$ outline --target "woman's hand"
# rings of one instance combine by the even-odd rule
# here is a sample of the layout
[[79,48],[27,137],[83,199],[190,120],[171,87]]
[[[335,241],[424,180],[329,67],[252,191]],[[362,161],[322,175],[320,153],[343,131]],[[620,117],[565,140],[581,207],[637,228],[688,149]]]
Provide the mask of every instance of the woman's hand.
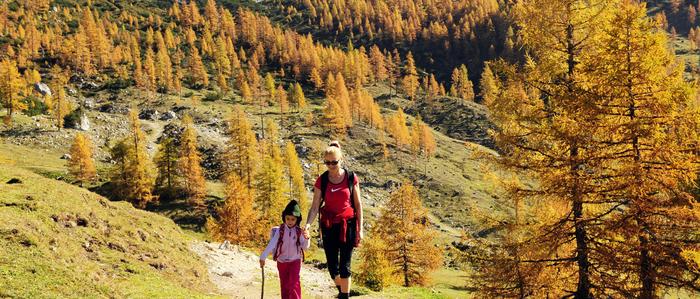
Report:
[[363,229],[360,229],[357,242],[357,247],[360,247],[361,246],[361,242],[364,237],[364,233]]
[[260,267],[263,268],[264,268],[265,264],[265,260],[259,260],[260,263]]
[[303,232],[305,237],[307,237],[307,239],[308,239],[307,235],[310,229],[310,225],[308,222],[302,229]]
[[310,238],[310,234],[308,230],[307,229],[303,229],[302,232],[305,239],[309,240]]

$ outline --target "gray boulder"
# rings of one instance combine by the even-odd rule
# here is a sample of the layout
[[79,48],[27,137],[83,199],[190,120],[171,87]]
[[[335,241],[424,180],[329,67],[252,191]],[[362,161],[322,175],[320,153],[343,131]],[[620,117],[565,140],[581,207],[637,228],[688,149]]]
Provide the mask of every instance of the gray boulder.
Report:
[[310,148],[302,145],[303,144],[296,143],[295,148],[296,151],[299,157],[305,158],[308,157],[308,156],[310,152]]
[[112,103],[106,103],[99,107],[99,111],[101,112],[113,114],[127,114],[128,112],[128,108],[123,106],[118,106]]
[[40,83],[35,83],[34,86],[35,91],[39,93],[43,96],[52,96],[52,92],[48,85],[44,83],[38,82]]
[[96,102],[94,98],[86,98],[85,100],[84,98],[83,105],[84,107],[90,109],[95,109],[96,106]]
[[384,185],[384,188],[387,189],[392,190],[399,187],[400,185],[400,183],[396,181],[392,180],[388,180]]
[[176,119],[177,119],[177,115],[175,112],[171,111],[167,111],[162,114],[161,114],[159,119],[163,121],[171,120]]
[[139,119],[148,120],[154,121],[157,120],[159,115],[158,111],[157,111],[153,109],[144,109],[146,110],[142,110],[139,114]]
[[84,131],[89,131],[90,129],[90,122],[88,117],[86,113],[81,113],[80,115],[77,129]]

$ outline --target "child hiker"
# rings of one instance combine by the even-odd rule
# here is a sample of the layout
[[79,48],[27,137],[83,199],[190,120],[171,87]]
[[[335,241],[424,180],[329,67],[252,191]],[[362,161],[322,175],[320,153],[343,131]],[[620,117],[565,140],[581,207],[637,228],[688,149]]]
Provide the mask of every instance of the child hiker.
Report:
[[302,231],[299,225],[302,220],[301,210],[296,200],[291,200],[283,211],[282,216],[283,223],[278,227],[271,228],[270,241],[266,248],[260,257],[260,267],[264,267],[267,256],[272,252],[273,258],[277,263],[281,288],[281,299],[296,299],[301,298],[300,273],[301,263],[304,256],[304,250],[309,249],[309,235],[307,231]]

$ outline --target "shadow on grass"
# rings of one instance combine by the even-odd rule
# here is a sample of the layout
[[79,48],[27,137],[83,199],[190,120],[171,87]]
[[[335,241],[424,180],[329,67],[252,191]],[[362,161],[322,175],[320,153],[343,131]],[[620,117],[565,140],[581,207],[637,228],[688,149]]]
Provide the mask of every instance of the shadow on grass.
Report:
[[[206,219],[216,214],[216,208],[223,199],[217,196],[209,195],[205,198],[205,205],[201,207],[195,207],[189,204],[186,198],[181,197],[182,192],[174,192],[175,196],[170,196],[164,195],[158,200],[147,204],[145,210],[165,216],[172,219],[180,228],[202,233],[205,229]],[[89,189],[91,191],[101,195],[107,198],[111,201],[124,201],[121,197],[117,196],[117,187],[112,182],[107,182],[103,184]]]
[[477,290],[475,287],[467,286],[452,286],[448,287],[452,290],[459,291],[464,291],[473,292]]
[[0,131],[0,137],[24,137],[28,136],[33,137],[39,136],[43,134],[50,131],[40,128],[30,128],[17,126],[12,128]]
[[185,198],[180,198],[169,200],[165,200],[149,205],[146,209],[153,212],[164,215],[170,218],[182,228],[198,232],[204,232],[207,218],[216,214],[215,210],[217,206],[223,199],[219,197],[211,195],[208,195],[205,199],[205,205],[202,207],[194,207],[189,204]]

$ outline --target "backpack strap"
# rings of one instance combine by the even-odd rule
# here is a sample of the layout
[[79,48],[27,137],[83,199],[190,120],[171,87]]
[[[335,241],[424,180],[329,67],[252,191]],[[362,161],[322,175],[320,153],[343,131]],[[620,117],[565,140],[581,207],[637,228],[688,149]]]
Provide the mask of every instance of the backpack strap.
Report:
[[285,224],[283,222],[278,229],[278,240],[277,245],[273,254],[273,260],[276,261],[280,253],[280,250],[282,246],[283,240],[284,229]]
[[[301,238],[303,234],[301,229],[298,225],[296,228],[297,240],[296,244],[298,249],[300,250],[302,257],[301,261],[304,262],[305,258],[305,252],[303,248],[301,246],[300,238]],[[307,242],[310,242],[308,239]]]
[[330,172],[326,171],[321,175],[321,201],[319,205],[319,211],[322,206],[323,206],[325,199],[325,195],[326,191],[329,181],[329,173]]
[[323,206],[325,199],[325,195],[329,179],[328,180],[329,173],[330,172],[326,171],[321,175],[321,195],[318,212],[319,214],[317,218],[319,227],[318,232],[319,236],[317,239],[317,245],[319,248],[323,248],[323,242],[322,244],[323,237],[321,215],[321,210]]
[[353,194],[354,196],[354,187],[355,175],[353,171],[350,171],[346,169],[345,170],[347,177],[348,188],[350,193],[350,204],[354,211],[355,207],[354,200]]

